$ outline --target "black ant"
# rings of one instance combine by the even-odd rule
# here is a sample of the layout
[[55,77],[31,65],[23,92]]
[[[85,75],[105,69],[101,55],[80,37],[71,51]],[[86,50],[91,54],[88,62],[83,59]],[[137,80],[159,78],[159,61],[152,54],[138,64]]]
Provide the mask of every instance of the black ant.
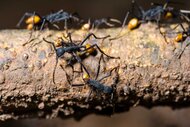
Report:
[[185,49],[189,44],[190,46],[190,27],[187,28],[187,30],[185,29],[182,23],[178,23],[180,24],[178,25],[174,28],[175,30],[178,26],[182,26],[181,27],[183,31],[177,34],[177,35],[174,40],[177,42],[180,42],[185,41],[183,42],[184,44],[182,48],[181,52],[178,56],[178,58],[182,58],[181,57]]
[[174,40],[177,42],[181,42],[182,41],[188,37],[190,36],[190,28],[189,28],[186,30],[182,24],[183,23],[179,23],[179,25],[178,25],[174,28],[175,30],[178,26],[182,26],[181,27],[183,31],[178,33]]
[[[169,6],[168,8],[168,4],[169,2],[168,0],[164,5],[152,3],[152,5],[154,5],[153,7],[145,11],[142,7],[138,6],[136,2],[133,0],[132,2],[133,6],[132,4],[132,9],[136,8],[134,6],[136,5],[138,9],[139,12],[140,10],[140,17],[139,17],[142,21],[146,22],[147,21],[155,21],[159,22],[161,17],[161,13],[162,14],[166,12],[170,12],[171,10]],[[168,15],[168,18],[171,17],[171,13],[166,14]]]
[[[17,26],[18,28],[24,20],[26,16],[27,17],[28,17],[25,21],[25,22],[27,25],[27,29],[30,30],[40,30],[40,31],[44,29],[45,26],[47,26],[51,25],[55,27],[57,29],[59,29],[59,25],[58,27],[55,23],[57,23],[61,21],[64,21],[65,25],[65,29],[67,30],[67,22],[71,20],[78,21],[80,20],[77,13],[71,14],[69,14],[69,13],[62,10],[59,10],[59,11],[52,13],[49,14],[44,16],[39,16],[41,15],[35,12],[31,13],[26,12],[22,17],[18,23]],[[23,46],[29,43],[33,40],[35,39],[32,39],[31,41],[32,34],[33,32],[31,31],[29,39],[27,42],[23,44]]]
[[[132,12],[136,11],[135,10],[136,7],[138,11],[138,12],[136,16],[136,18],[131,19],[128,24],[128,28],[131,30],[136,28],[141,24],[139,23],[143,23],[149,21],[156,21],[159,27],[159,23],[161,19],[161,17],[163,14],[165,19],[169,19],[173,17],[175,15],[180,15],[180,11],[178,10],[176,10],[172,7],[168,7],[168,4],[172,2],[167,1],[164,5],[152,3],[153,7],[145,11],[144,9],[135,2],[135,0],[133,0],[132,3]],[[140,22],[139,20],[140,18]]]
[[165,42],[168,43],[164,33],[160,30],[160,22],[162,15],[163,15],[165,19],[170,19],[174,17],[180,17],[181,19],[184,18],[186,19],[188,17],[184,14],[182,13],[187,13],[187,11],[183,12],[185,10],[180,10],[172,8],[174,7],[169,7],[168,4],[171,3],[173,3],[168,0],[167,0],[165,4],[164,5],[160,4],[152,3],[153,7],[145,11],[142,7],[141,7],[133,0],[132,3],[132,12],[134,12],[135,7],[136,7],[139,13],[138,12],[137,18],[133,18],[129,21],[128,25],[128,29],[131,30],[132,30],[140,26],[140,24],[149,21],[156,21],[159,29],[160,34],[164,37]]
[[37,29],[41,30],[45,28],[43,27],[50,24],[52,25],[58,29],[60,28],[54,23],[57,23],[61,21],[64,21],[65,23],[65,27],[67,30],[67,21],[73,19],[75,21],[79,21],[79,18],[77,16],[70,14],[69,13],[62,10],[59,10],[59,11],[52,13],[49,14],[44,16],[40,16],[38,13],[34,12],[35,13],[30,13],[26,12],[22,17],[19,22],[18,21],[17,27],[19,27],[21,23],[22,23],[25,18],[26,17],[30,17],[28,18],[27,18],[25,22],[27,25],[27,29],[31,30],[32,29]]
[[[185,28],[182,23],[179,23],[179,24],[175,26],[172,30],[174,30],[178,27],[180,26],[182,29],[182,31],[180,32],[176,32],[164,33],[165,39],[166,37],[166,35],[169,34],[175,34],[176,35],[173,40],[173,41],[178,43],[182,42],[182,47],[181,51],[177,56],[178,59],[180,59],[185,49],[189,44],[190,46],[190,29],[189,25],[188,28]],[[166,38],[165,40],[167,40]]]
[[86,101],[88,101],[90,96],[92,93],[92,91],[100,92],[111,95],[111,100],[113,100],[114,95],[116,91],[116,84],[118,83],[119,77],[118,73],[117,74],[114,78],[114,81],[112,85],[110,86],[106,85],[100,82],[104,79],[110,77],[112,73],[114,70],[118,72],[119,69],[119,66],[112,69],[110,71],[107,75],[104,76],[99,79],[98,78],[99,73],[100,69],[100,64],[101,60],[103,57],[103,55],[101,55],[98,63],[98,67],[95,79],[92,79],[89,74],[87,70],[86,69],[84,74],[83,72],[83,82],[84,80],[85,84],[74,84],[71,86],[82,86],[86,84],[91,88],[91,89],[87,98]]
[[[138,12],[136,16],[136,18],[132,18],[129,22],[128,24],[128,28],[131,30],[138,27],[140,23],[143,23],[144,22],[156,20],[158,24],[158,21],[159,23],[161,17],[161,13],[163,13],[165,8],[167,4],[166,3],[163,7],[161,6],[156,6],[152,8],[145,11],[144,9],[135,2],[135,0],[132,0],[132,14],[135,10],[136,7],[138,11]],[[140,18],[140,22],[139,20]]]
[[55,85],[55,78],[54,80],[55,70],[56,68],[58,63],[58,59],[62,57],[65,53],[67,53],[71,54],[72,58],[69,60],[72,60],[68,62],[71,67],[73,68],[74,67],[70,64],[73,59],[74,59],[79,63],[81,64],[81,71],[83,67],[87,73],[88,72],[84,65],[83,64],[81,59],[79,55],[78,56],[78,52],[79,54],[84,52],[91,53],[95,50],[95,47],[104,55],[108,57],[109,58],[117,59],[120,57],[116,57],[110,56],[104,53],[97,44],[90,45],[90,44],[83,45],[86,41],[88,39],[92,36],[96,39],[104,39],[110,37],[109,35],[104,37],[98,37],[92,33],[90,33],[81,43],[77,44],[73,43],[71,36],[71,34],[68,35],[70,40],[70,42],[68,43],[64,43],[66,42],[62,41],[62,47],[56,48],[53,42],[48,42],[50,41],[45,40],[45,38],[43,38],[44,41],[51,44],[53,47],[56,53],[56,64],[53,71],[53,82]]

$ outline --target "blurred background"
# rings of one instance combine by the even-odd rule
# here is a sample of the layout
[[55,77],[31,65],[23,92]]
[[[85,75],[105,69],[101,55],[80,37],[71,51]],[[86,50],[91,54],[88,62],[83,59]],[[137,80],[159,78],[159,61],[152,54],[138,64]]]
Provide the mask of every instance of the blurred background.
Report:
[[[19,0],[15,1],[11,0],[1,0],[0,9],[0,18],[1,16],[0,25],[0,29],[10,29],[15,28],[16,25],[25,12],[37,12],[41,15],[45,15],[50,13],[52,11],[57,11],[61,9],[63,9],[71,13],[76,12],[83,18],[87,20],[88,18],[95,19],[109,16],[118,19],[123,20],[125,15],[128,10],[130,10],[131,4],[131,0],[79,0],[29,0]],[[177,8],[189,9],[190,1],[186,0],[169,0],[173,2],[179,2],[176,4],[171,4],[171,6],[175,6]],[[151,2],[160,3],[165,3],[166,0],[136,0],[140,6],[141,4],[143,8],[146,9],[150,6]]]
[[[0,122],[0,127],[61,127],[96,127],[128,127],[126,126],[135,127],[186,127],[190,127],[190,108],[186,108],[174,110],[168,107],[159,107],[148,109],[141,107],[133,108],[128,112],[114,115],[112,117],[98,116],[92,114],[88,116],[77,122],[73,119],[69,119],[63,120],[58,118],[53,120],[31,119],[14,121]],[[94,19],[105,17],[109,16],[121,20],[123,20],[126,12],[130,9],[131,0],[74,0],[19,0],[15,1],[11,0],[1,0],[0,9],[0,29],[14,29],[16,25],[21,17],[25,12],[33,12],[35,11],[42,15],[46,15],[52,11],[56,11],[62,9],[71,13],[75,12],[79,13],[80,16],[86,20],[89,18]],[[190,1],[184,0],[170,0],[176,2],[180,2],[177,4],[173,4],[176,8],[185,9],[189,9],[190,5]],[[149,7],[151,2],[162,3],[166,0],[135,0],[145,9]]]
[[73,119],[68,119],[64,120],[59,118],[50,120],[34,119],[30,119],[14,121],[0,122],[0,127],[189,127],[190,125],[190,108],[172,110],[171,108],[167,107],[156,107],[151,109],[147,109],[142,107],[137,107],[129,110],[129,112],[118,114],[116,114],[111,117],[105,116],[98,116],[93,114],[85,117],[81,120],[80,121],[76,121]]

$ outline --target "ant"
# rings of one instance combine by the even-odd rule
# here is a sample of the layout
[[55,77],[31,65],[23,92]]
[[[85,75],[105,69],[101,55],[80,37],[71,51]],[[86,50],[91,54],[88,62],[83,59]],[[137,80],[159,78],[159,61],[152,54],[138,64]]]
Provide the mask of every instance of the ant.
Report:
[[185,41],[183,43],[185,44],[183,45],[181,53],[178,55],[178,58],[182,58],[181,57],[185,49],[189,44],[190,46],[190,27],[187,28],[187,30],[185,29],[182,23],[180,23],[174,28],[175,30],[178,26],[182,26],[181,27],[183,31],[179,33],[178,33],[174,40],[177,42],[180,42]]
[[180,42],[184,40],[188,37],[190,36],[190,27],[186,30],[183,25],[184,24],[180,23],[174,28],[175,30],[178,26],[182,26],[181,27],[183,31],[178,33],[174,40],[177,42]]
[[[121,23],[119,20],[113,18],[107,17],[108,18],[103,18],[94,20],[92,24],[92,28],[97,28],[101,25],[104,24],[110,27],[113,27],[114,25],[114,23],[122,24]],[[111,23],[108,22],[113,22],[113,24]]]
[[[189,13],[189,11],[183,10],[179,10],[175,9],[172,7],[168,7],[168,4],[171,3],[173,3],[168,0],[167,0],[165,4],[164,5],[155,3],[152,3],[153,7],[145,11],[142,7],[138,6],[138,4],[133,0],[132,3],[132,12],[134,12],[135,6],[139,12],[137,16],[137,18],[133,18],[129,21],[128,25],[128,29],[131,30],[132,30],[139,27],[141,23],[143,23],[149,21],[156,21],[159,29],[160,34],[164,37],[165,42],[168,43],[164,33],[162,32],[160,28],[160,24],[161,16],[163,15],[165,19],[170,19],[174,17],[180,17],[180,19],[184,18],[187,19],[187,15],[186,17],[185,13]],[[182,39],[182,35],[178,35],[180,36],[175,39],[180,40],[181,37]],[[139,20],[140,19],[142,20]]]
[[79,21],[79,18],[76,16],[72,14],[69,14],[69,13],[62,10],[59,10],[59,11],[52,13],[49,14],[44,16],[40,16],[39,14],[35,12],[31,13],[26,12],[22,17],[19,22],[18,21],[17,27],[19,27],[25,18],[25,17],[29,17],[25,20],[26,25],[27,23],[27,28],[28,30],[37,29],[41,30],[45,28],[43,27],[50,24],[52,25],[56,28],[59,29],[59,27],[54,23],[57,23],[61,21],[65,21],[65,29],[67,29],[67,21],[73,19],[75,21]]
[[85,66],[84,66],[80,57],[80,54],[84,53],[83,52],[91,54],[89,53],[92,53],[95,49],[96,51],[95,47],[104,55],[108,57],[109,58],[115,59],[119,59],[119,57],[116,57],[110,56],[104,53],[97,44],[90,45],[90,44],[83,45],[86,41],[88,39],[92,36],[96,39],[105,39],[109,37],[110,37],[110,35],[103,37],[97,37],[95,34],[91,33],[83,40],[83,41],[78,44],[73,43],[71,36],[71,34],[68,35],[70,40],[70,42],[66,43],[63,41],[62,42],[62,47],[60,47],[56,48],[55,44],[53,42],[47,41],[44,37],[43,39],[45,42],[50,43],[53,47],[56,53],[56,64],[53,71],[53,82],[55,85],[55,78],[54,80],[55,74],[55,70],[57,66],[58,62],[58,59],[62,57],[65,53],[67,53],[71,54],[72,57],[71,58],[68,63],[72,68],[73,70],[73,65],[71,64],[73,59],[77,61],[77,62],[81,64],[81,71],[83,67],[85,71],[88,72]]
[[[62,10],[59,10],[59,11],[52,13],[49,14],[44,16],[39,16],[41,15],[35,12],[31,13],[26,12],[22,17],[16,26],[19,27],[23,21],[24,21],[25,17],[29,17],[25,20],[25,22],[27,25],[27,29],[30,30],[40,30],[40,31],[44,29],[45,26],[47,26],[51,25],[57,29],[59,29],[59,25],[58,27],[55,23],[57,23],[61,21],[64,21],[65,25],[65,29],[67,30],[67,21],[70,20],[79,21],[78,15],[77,13],[71,14],[69,14],[69,13]],[[33,40],[35,39],[32,39],[31,41],[32,33],[34,32],[31,32],[30,35],[29,40],[25,43],[22,45],[24,46],[29,43]]]
[[[138,11],[138,14],[135,16],[138,18],[133,18],[129,21],[128,25],[128,29],[132,30],[133,29],[137,28],[140,24],[140,23],[144,23],[144,22],[156,20],[158,24],[159,20],[160,22],[161,13],[163,13],[165,8],[167,4],[166,3],[163,7],[161,6],[156,6],[153,8],[146,10],[146,11],[140,6],[134,1],[136,0],[132,0],[132,12],[136,11],[135,10],[136,7]],[[138,20],[141,19],[140,21]]]
[[95,78],[96,79],[92,79],[87,71],[88,70],[83,69],[87,72],[83,73],[83,80],[85,84],[74,84],[71,86],[82,86],[86,84],[92,89],[89,92],[89,94],[86,100],[87,101],[88,101],[90,96],[92,93],[92,91],[100,92],[111,95],[111,100],[113,100],[114,95],[116,92],[116,84],[118,83],[119,77],[118,73],[116,75],[114,78],[114,81],[112,85],[110,86],[106,85],[100,82],[104,79],[110,77],[113,71],[115,70],[116,73],[116,71],[118,72],[119,68],[119,66],[112,69],[110,71],[108,74],[99,79],[98,78],[99,73],[100,69],[100,64],[101,60],[103,57],[103,55],[101,55],[98,63],[98,67],[97,72]]
[[[129,29],[131,30],[136,28],[142,23],[149,21],[156,21],[158,25],[158,27],[161,19],[162,14],[163,14],[165,19],[169,19],[173,17],[175,15],[180,15],[180,11],[176,10],[172,7],[168,7],[168,4],[172,2],[167,1],[164,5],[153,3],[152,2],[153,7],[145,11],[144,9],[135,2],[135,0],[132,0],[132,12],[136,11],[135,10],[135,7],[138,11],[138,12],[136,16],[138,18],[133,18],[129,21],[128,26]],[[138,20],[141,19],[140,21]]]
[[91,22],[90,18],[88,21],[88,23],[84,24],[82,27],[83,30],[89,30],[91,26],[92,29],[96,29],[95,28],[97,29],[99,26],[104,25],[111,27],[112,27],[116,24],[121,24],[121,21],[118,20],[113,18],[108,17],[106,18],[95,19],[95,20]]

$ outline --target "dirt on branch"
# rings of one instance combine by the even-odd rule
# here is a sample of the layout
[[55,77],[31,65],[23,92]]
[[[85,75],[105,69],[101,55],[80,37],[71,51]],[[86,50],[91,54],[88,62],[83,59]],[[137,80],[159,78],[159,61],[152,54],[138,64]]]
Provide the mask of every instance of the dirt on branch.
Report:
[[[59,65],[63,66],[71,78],[72,72],[71,67],[67,67],[65,60],[68,57],[60,58],[55,74],[55,85],[52,81],[52,75],[56,60],[54,51],[51,45],[43,41],[43,38],[50,41],[55,40],[58,36],[62,35],[63,31],[51,31],[33,32],[31,43],[25,44],[30,37],[30,31],[24,30],[1,30],[0,33],[0,114],[0,120],[15,119],[21,118],[36,117],[53,118],[58,116],[63,118],[72,117],[78,119],[90,113],[97,113],[109,115],[115,112],[127,111],[130,107],[140,105],[148,107],[159,105],[167,105],[175,108],[189,106],[190,102],[190,46],[185,47],[185,43],[190,43],[188,40],[182,43],[174,43],[176,42],[166,43],[159,32],[156,25],[148,23],[135,30],[131,31],[125,29],[121,32],[122,37],[114,40],[107,39],[103,40],[89,39],[86,43],[97,43],[102,49],[106,53],[112,56],[119,57],[121,59],[108,59],[104,56],[105,60],[101,62],[99,79],[113,68],[119,66],[118,72],[114,71],[110,76],[101,82],[109,86],[113,84],[113,80],[118,73],[119,79],[116,85],[116,92],[111,100],[111,94],[106,94],[94,91],[86,102],[90,89],[87,84],[76,87],[69,85],[65,72]],[[88,57],[82,60],[83,63],[88,70],[92,78],[95,78],[100,52],[97,51],[97,55]],[[113,38],[118,34],[121,28],[100,29],[94,32],[98,37],[103,37],[109,35]],[[88,35],[89,31],[76,30],[72,30],[72,39],[75,41],[82,41]],[[74,73],[74,78],[71,84],[84,84],[82,77],[82,73]],[[74,64],[74,70],[80,71],[80,63]]]

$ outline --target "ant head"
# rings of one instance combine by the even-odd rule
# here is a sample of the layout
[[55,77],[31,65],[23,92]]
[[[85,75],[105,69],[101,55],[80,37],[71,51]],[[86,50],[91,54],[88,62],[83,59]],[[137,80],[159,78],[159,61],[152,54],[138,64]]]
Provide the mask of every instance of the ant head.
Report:
[[85,82],[90,79],[90,76],[86,73],[84,73],[82,79],[83,77],[83,79]]
[[176,35],[178,36],[175,37],[175,41],[178,42],[184,41],[183,40],[183,35],[184,34],[180,33]]
[[28,24],[26,28],[28,30],[32,30],[34,27],[34,25],[32,24]]
[[137,28],[139,24],[139,20],[137,18],[133,18],[129,21],[128,25],[128,29],[131,30]]
[[54,42],[55,47],[60,47],[62,44],[62,38],[57,38]]
[[27,23],[25,24],[36,24],[40,22],[41,20],[41,18],[39,16],[35,15],[33,16],[29,16],[31,17],[27,18],[25,22]]

